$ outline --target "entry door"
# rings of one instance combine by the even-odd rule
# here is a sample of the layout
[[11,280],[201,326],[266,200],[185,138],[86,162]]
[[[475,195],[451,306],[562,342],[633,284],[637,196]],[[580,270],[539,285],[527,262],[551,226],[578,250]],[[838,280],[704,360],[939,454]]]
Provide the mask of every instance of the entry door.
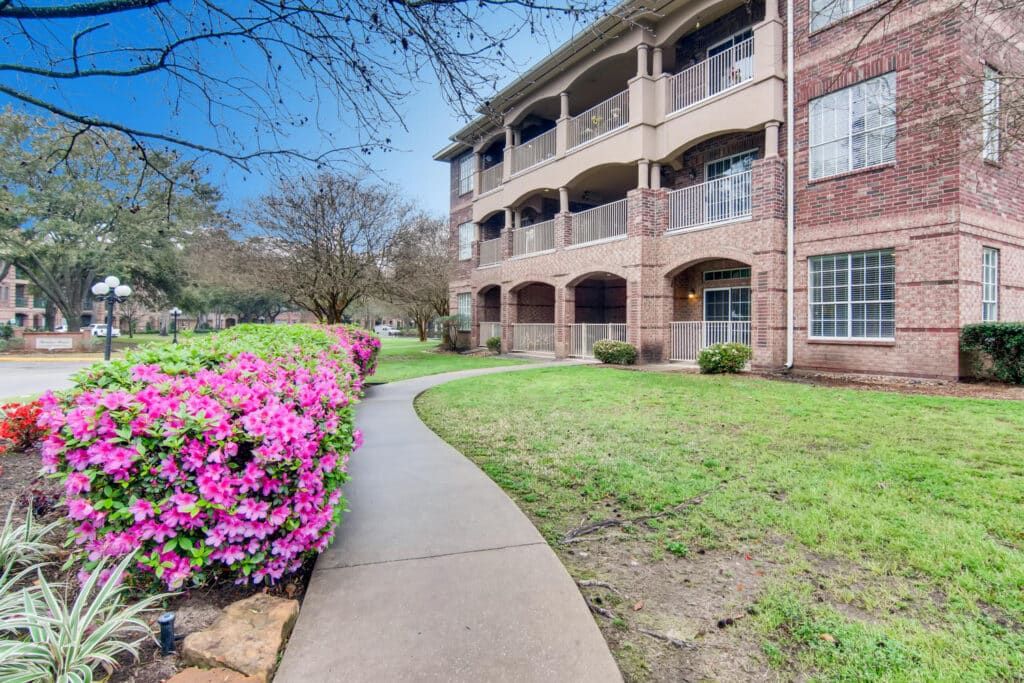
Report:
[[747,330],[748,326],[740,324],[750,321],[750,287],[745,287],[704,289],[704,345],[736,341],[749,344]]

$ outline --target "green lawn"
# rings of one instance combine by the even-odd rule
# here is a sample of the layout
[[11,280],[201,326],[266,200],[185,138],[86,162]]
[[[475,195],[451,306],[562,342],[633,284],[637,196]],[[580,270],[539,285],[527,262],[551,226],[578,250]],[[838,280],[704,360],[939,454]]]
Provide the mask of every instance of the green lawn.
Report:
[[377,371],[369,380],[374,383],[392,382],[422,376],[454,371],[518,364],[522,361],[486,356],[465,355],[437,352],[437,340],[421,342],[414,338],[391,337],[382,339],[382,344]]
[[[432,428],[474,460],[524,508],[577,577],[630,581],[643,610],[617,609],[615,624],[599,620],[628,679],[671,679],[705,655],[699,644],[712,641],[769,676],[838,680],[1010,680],[1024,669],[1024,403],[935,397],[825,388],[755,378],[631,372],[599,367],[567,367],[462,380],[433,389],[418,400],[419,413]],[[674,610],[717,578],[705,571],[712,561],[728,562],[726,572],[741,571],[752,555],[758,566],[738,594],[747,617],[722,632],[712,624],[693,638],[696,648],[672,649],[633,629],[669,624]],[[584,521],[661,511],[701,495],[681,513],[592,536],[593,540],[568,546],[558,542],[563,533]]]

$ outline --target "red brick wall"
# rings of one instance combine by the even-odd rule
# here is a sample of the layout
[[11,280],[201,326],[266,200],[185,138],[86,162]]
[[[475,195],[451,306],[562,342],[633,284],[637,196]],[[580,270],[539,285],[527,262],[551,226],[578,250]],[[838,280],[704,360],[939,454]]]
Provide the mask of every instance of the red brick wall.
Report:
[[764,158],[764,132],[754,133],[736,133],[715,137],[700,143],[689,149],[682,156],[680,169],[677,171],[673,169],[666,173],[666,188],[675,189],[702,183],[706,180],[705,166],[709,162],[752,150],[756,152],[756,158],[760,159]]

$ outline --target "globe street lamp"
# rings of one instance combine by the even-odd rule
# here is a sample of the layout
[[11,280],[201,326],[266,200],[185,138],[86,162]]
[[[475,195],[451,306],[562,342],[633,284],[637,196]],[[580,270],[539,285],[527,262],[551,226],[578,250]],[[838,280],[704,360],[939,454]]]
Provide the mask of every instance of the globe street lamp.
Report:
[[172,344],[178,344],[177,335],[177,325],[178,317],[183,313],[180,309],[174,306],[169,312],[173,320],[172,324],[173,328],[173,337]]
[[113,316],[114,305],[130,296],[133,290],[127,285],[123,285],[116,276],[107,276],[104,281],[94,284],[91,290],[94,296],[106,302],[107,320],[106,338],[104,356],[105,361],[109,361],[111,355]]

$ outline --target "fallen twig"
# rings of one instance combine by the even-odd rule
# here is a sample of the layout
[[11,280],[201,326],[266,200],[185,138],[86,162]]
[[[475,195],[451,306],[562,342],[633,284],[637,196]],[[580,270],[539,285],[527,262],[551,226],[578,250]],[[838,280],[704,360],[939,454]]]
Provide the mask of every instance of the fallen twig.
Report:
[[647,629],[643,628],[637,628],[639,632],[681,649],[690,646],[690,644],[682,640],[674,638],[665,634]]
[[603,588],[622,596],[622,592],[607,582],[596,580],[580,580],[576,582],[579,587],[583,588],[588,587],[592,588],[595,587]]
[[567,532],[559,543],[566,544],[574,542],[581,537],[606,528],[638,524],[682,512],[690,508],[700,505],[712,490],[708,490],[660,513],[645,515],[630,519],[611,518],[579,526]]
[[592,613],[597,614],[607,619],[612,620],[616,619],[615,615],[609,610],[595,604],[584,595],[584,599],[588,607]]

